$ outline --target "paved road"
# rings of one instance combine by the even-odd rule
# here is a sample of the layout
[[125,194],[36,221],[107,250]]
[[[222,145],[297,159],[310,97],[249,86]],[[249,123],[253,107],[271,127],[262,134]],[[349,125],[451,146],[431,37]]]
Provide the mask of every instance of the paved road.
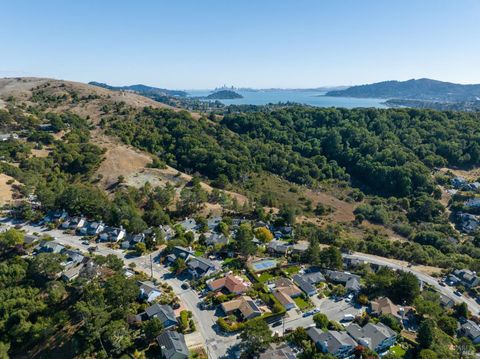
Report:
[[[104,255],[113,254],[124,260],[126,264],[135,263],[136,269],[144,272],[149,275],[153,267],[153,277],[159,280],[167,282],[173,289],[187,309],[191,311],[195,320],[198,324],[198,329],[204,344],[207,349],[210,358],[219,358],[228,357],[228,348],[239,343],[238,335],[225,336],[214,330],[216,317],[213,310],[200,310],[198,306],[200,299],[192,289],[185,290],[181,288],[182,281],[170,275],[168,268],[158,264],[151,265],[149,256],[126,258],[124,251],[109,248],[104,244],[99,244],[96,254]],[[361,253],[352,253],[344,256],[365,261],[374,264],[412,273],[421,281],[430,285],[440,292],[456,302],[465,302],[472,313],[476,314],[480,313],[480,305],[472,299],[464,296],[460,297],[456,296],[452,288],[440,286],[437,279],[387,258]],[[42,228],[24,224],[23,229],[30,234],[37,232],[52,236],[60,243],[86,252],[88,246],[81,244],[80,236],[69,235],[58,229],[50,230],[42,230]],[[347,313],[355,314],[350,304],[341,302],[331,305],[326,299],[323,304],[317,305],[330,319],[339,321]],[[301,326],[306,327],[313,323],[312,317],[302,317],[292,312],[285,320],[285,329]],[[275,327],[271,326],[273,331],[282,332],[283,326]],[[4,222],[8,226],[13,226],[11,222]],[[152,253],[153,258],[157,253]]]
[[386,258],[362,253],[355,252],[344,256],[365,261],[377,265],[389,267],[393,269],[402,270],[414,274],[419,280],[432,286],[439,292],[453,300],[455,302],[465,302],[472,313],[476,315],[480,312],[480,306],[474,299],[465,297],[465,296],[460,297],[454,294],[454,289],[448,286],[443,287],[438,283],[438,279],[404,265],[401,265],[396,262]]
[[[170,271],[164,266],[157,263],[151,263],[149,254],[148,256],[126,258],[125,254],[122,250],[109,248],[105,243],[99,243],[95,254],[104,256],[112,254],[124,260],[127,266],[131,263],[135,263],[135,269],[143,272],[150,276],[151,272],[156,280],[167,282],[187,309],[192,312],[198,332],[194,335],[202,340],[201,344],[207,348],[209,357],[214,359],[228,357],[227,352],[230,347],[238,343],[238,335],[232,335],[228,336],[222,335],[215,331],[215,324],[216,318],[213,310],[200,310],[198,305],[201,301],[198,295],[191,289],[185,290],[181,288],[182,281],[171,275]],[[45,230],[44,228],[27,224],[22,224],[22,229],[29,234],[37,233],[50,236],[63,245],[86,252],[89,246],[83,244],[80,236],[68,234],[59,229]],[[3,221],[3,224],[10,227],[14,225],[11,221]],[[159,252],[152,252],[153,259]]]

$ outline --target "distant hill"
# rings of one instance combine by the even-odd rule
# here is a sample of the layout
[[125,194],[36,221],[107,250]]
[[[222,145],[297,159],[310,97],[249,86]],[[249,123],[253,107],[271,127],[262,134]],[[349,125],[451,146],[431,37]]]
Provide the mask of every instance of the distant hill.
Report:
[[244,97],[234,91],[228,90],[221,90],[211,94],[206,97],[208,99],[215,99],[219,100],[232,99],[239,99]]
[[367,98],[404,99],[415,100],[445,102],[456,102],[475,101],[480,98],[480,84],[465,85],[439,81],[424,78],[422,79],[413,79],[406,81],[388,81],[371,84],[350,87],[344,90],[327,91],[327,96]]
[[133,91],[143,95],[164,95],[171,96],[186,97],[187,95],[186,91],[174,90],[170,90],[161,88],[153,87],[141,84],[132,85],[124,86],[113,86],[103,83],[92,81],[88,84],[92,85],[112,90],[119,91]]

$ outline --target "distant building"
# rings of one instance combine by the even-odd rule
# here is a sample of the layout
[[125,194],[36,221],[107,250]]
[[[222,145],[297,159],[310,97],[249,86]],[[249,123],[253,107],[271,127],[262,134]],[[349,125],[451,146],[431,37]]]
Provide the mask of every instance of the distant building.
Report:
[[228,244],[228,237],[221,233],[211,232],[212,233],[207,233],[205,234],[206,238],[205,243],[207,246],[224,245]]
[[354,323],[349,325],[346,329],[350,336],[361,345],[370,349],[378,353],[384,352],[396,343],[397,333],[389,327],[380,322],[379,324],[367,323],[363,328]]
[[463,187],[463,186],[467,184],[467,180],[464,178],[459,176],[454,178],[451,181],[452,186],[457,189],[459,189]]
[[158,344],[160,348],[163,358],[168,359],[187,359],[189,356],[189,351],[186,344],[183,334],[173,331],[165,331],[156,338]]
[[285,278],[278,278],[275,282],[275,287],[272,291],[272,293],[275,297],[285,308],[285,309],[289,310],[295,307],[295,303],[293,299],[302,295],[302,291],[293,283],[289,279]]
[[324,333],[322,330],[315,327],[312,327],[307,330],[307,333],[312,340],[320,350],[324,353],[329,353],[340,359],[348,358],[353,355],[354,350],[357,345],[357,343],[349,336],[347,332],[342,331],[342,332],[330,330]]
[[411,309],[411,307],[400,307],[396,305],[387,297],[380,297],[370,302],[370,310],[371,314],[378,316],[385,315],[391,315],[396,318],[397,318],[400,323],[404,320],[406,315]]
[[338,283],[345,285],[354,278],[357,282],[360,282],[360,276],[346,272],[329,270],[325,270],[325,275],[329,280],[333,282]]
[[121,240],[126,237],[126,231],[122,228],[124,227],[115,228],[117,227],[106,227],[102,233],[100,235],[100,240],[104,241],[113,242],[117,242]]

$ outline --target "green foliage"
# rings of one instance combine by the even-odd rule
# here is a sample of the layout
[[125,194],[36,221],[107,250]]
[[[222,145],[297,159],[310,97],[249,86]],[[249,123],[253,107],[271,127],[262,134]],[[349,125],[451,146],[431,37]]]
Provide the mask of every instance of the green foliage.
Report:
[[265,321],[261,319],[258,319],[247,322],[242,333],[240,334],[242,354],[242,358],[249,358],[262,351],[267,348],[272,339],[272,333],[269,327]]
[[426,349],[431,348],[434,342],[435,338],[435,332],[436,326],[435,322],[431,319],[424,319],[420,324],[418,328],[417,336],[417,340],[421,348]]
[[317,313],[313,315],[313,320],[316,325],[316,327],[321,329],[325,329],[328,327],[329,321],[328,317],[325,314],[321,313]]
[[384,314],[386,315],[382,315],[379,317],[379,321],[386,325],[398,333],[400,333],[402,329],[402,327],[397,318],[390,314]]

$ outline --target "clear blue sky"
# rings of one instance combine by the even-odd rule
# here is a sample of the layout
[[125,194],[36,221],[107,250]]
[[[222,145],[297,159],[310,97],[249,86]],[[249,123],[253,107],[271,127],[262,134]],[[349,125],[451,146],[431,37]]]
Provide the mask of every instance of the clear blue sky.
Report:
[[117,85],[139,83],[171,88],[211,88],[222,84],[253,87],[312,87],[330,85],[350,85],[393,79],[403,80],[424,77],[463,83],[480,83],[480,0],[474,0],[203,0],[136,1],[110,0],[48,0],[14,1],[0,0],[0,77],[21,76],[43,76],[87,82],[93,80]]

